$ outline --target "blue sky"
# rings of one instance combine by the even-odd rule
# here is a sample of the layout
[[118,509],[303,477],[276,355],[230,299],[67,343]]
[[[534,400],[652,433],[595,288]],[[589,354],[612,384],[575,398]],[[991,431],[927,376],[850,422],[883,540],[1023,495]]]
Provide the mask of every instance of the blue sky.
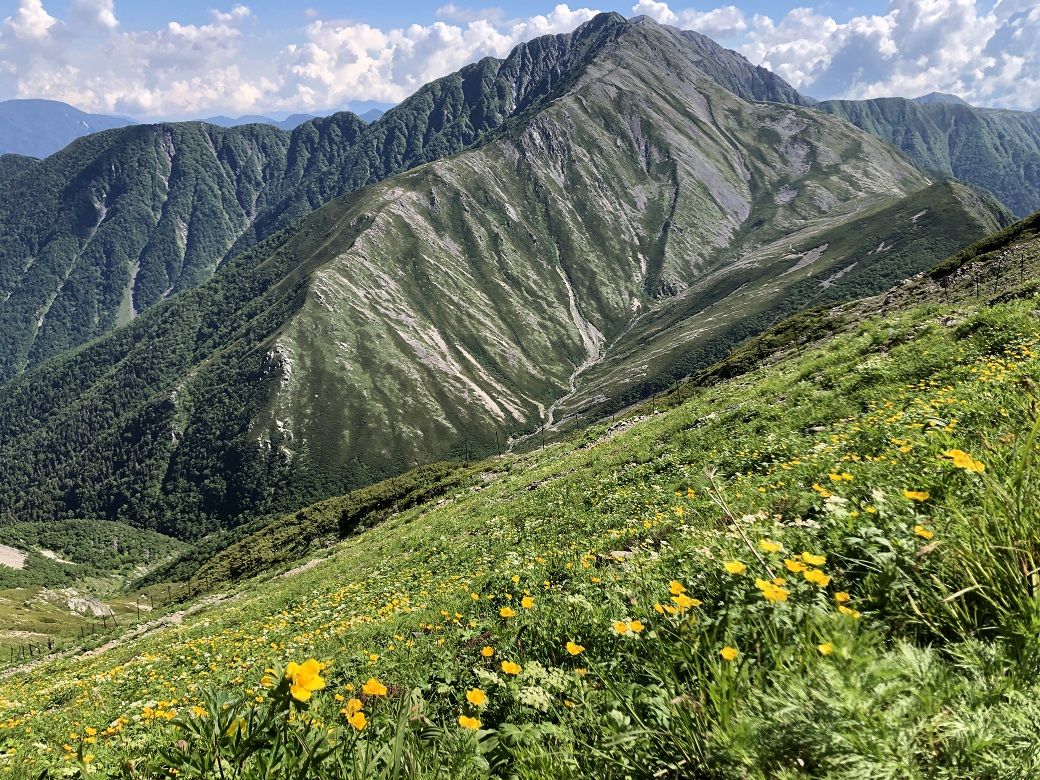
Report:
[[325,112],[343,107],[398,102],[423,84],[486,55],[504,57],[516,43],[539,35],[565,33],[605,9],[628,15],[647,14],[661,22],[704,33],[784,77],[804,93],[819,98],[861,98],[894,95],[914,96],[932,91],[954,92],[979,105],[1031,110],[1040,106],[1040,9],[1034,0],[864,0],[860,2],[763,2],[759,0],[635,0],[607,5],[586,0],[568,3],[433,1],[373,2],[251,0],[0,0],[0,98],[39,97],[63,100],[89,111],[124,114],[145,119],[252,113]]

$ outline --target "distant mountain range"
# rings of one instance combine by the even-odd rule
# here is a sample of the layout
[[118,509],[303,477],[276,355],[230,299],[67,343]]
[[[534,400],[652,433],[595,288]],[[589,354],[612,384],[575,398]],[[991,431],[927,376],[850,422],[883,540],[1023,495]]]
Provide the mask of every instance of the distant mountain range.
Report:
[[0,100],[0,155],[9,153],[40,158],[45,157],[63,148],[76,138],[92,133],[134,124],[134,120],[123,117],[89,114],[59,101],[28,99]]
[[235,118],[221,115],[206,118],[199,121],[223,127],[231,127],[249,124],[264,124],[273,126],[286,131],[291,131],[304,122],[317,118],[313,115],[305,114],[293,114],[282,120],[278,120],[262,115],[246,115]]
[[[63,102],[48,100],[14,99],[0,102],[0,156],[10,154],[36,158],[44,158],[62,149],[76,139],[96,132],[138,124],[133,118],[87,113]],[[303,123],[318,118],[314,115],[297,113],[280,120],[262,115],[248,115],[237,117],[219,115],[198,120],[222,127],[233,127],[252,123],[269,125],[290,132]],[[381,117],[389,105],[365,101],[358,104],[360,119],[367,123],[374,122]],[[0,166],[0,178],[9,172],[9,163]]]
[[421,462],[503,449],[511,438],[638,399],[727,354],[734,345],[802,307],[878,292],[1008,221],[1007,212],[987,194],[921,170],[891,144],[815,107],[786,82],[705,38],[639,19],[603,13],[573,32],[522,43],[504,60],[488,58],[427,85],[372,124],[346,112],[304,122],[289,133],[260,123],[226,128],[196,122],[132,127],[85,137],[42,162],[8,162],[15,174],[0,186],[0,364],[8,381],[0,387],[0,520],[109,517],[188,538],[363,485]]

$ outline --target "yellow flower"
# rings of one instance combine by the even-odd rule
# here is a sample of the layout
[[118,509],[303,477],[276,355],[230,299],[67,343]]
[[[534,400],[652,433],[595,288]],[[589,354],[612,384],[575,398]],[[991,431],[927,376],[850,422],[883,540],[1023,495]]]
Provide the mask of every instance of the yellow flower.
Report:
[[807,552],[802,552],[801,559],[807,564],[819,567],[826,564],[826,557],[822,555],[818,555]]
[[96,729],[92,727],[87,727],[83,730],[85,731],[86,735],[91,737],[96,735],[97,733]]
[[737,649],[730,646],[725,646],[720,652],[721,657],[728,662],[732,662],[738,657],[739,653]]
[[521,601],[522,607],[526,609],[531,609],[534,605],[534,599],[530,596],[524,596]]
[[623,635],[629,632],[629,628],[628,623],[624,621],[617,621],[613,623],[613,629],[619,634]]
[[985,465],[981,462],[976,460],[964,451],[957,449],[952,449],[944,452],[944,456],[951,458],[955,467],[960,468],[973,473],[983,473],[985,470]]
[[370,678],[363,684],[362,691],[365,695],[372,696],[382,697],[387,695],[387,687],[374,678]]
[[471,730],[479,730],[482,724],[480,720],[474,717],[463,715],[459,715],[458,721],[461,727]]
[[833,650],[833,646],[829,643],[822,643],[817,646],[819,653],[825,656],[831,654]]
[[629,622],[629,630],[634,633],[641,633],[645,628],[641,621],[637,620]]
[[775,553],[781,551],[783,548],[781,543],[766,539],[763,539],[758,542],[758,546],[761,551],[767,553]]
[[467,690],[466,698],[469,703],[475,706],[483,706],[487,701],[487,696],[485,692],[478,688]]
[[916,525],[913,530],[914,534],[926,540],[931,540],[934,536],[934,532],[920,525]]
[[830,581],[830,577],[823,572],[817,569],[811,569],[803,573],[805,580],[820,587],[826,587]]
[[822,498],[830,498],[833,494],[827,490],[817,483],[812,484],[812,489],[819,494]]
[[504,673],[512,675],[519,675],[522,669],[520,665],[511,661],[501,661],[501,668]]
[[500,609],[500,616],[504,618],[510,618],[515,617],[517,613],[511,607],[505,606]]
[[495,650],[490,646],[484,646],[481,650],[481,655],[486,658],[493,657]]
[[673,595],[678,595],[683,593],[687,590],[680,582],[673,580],[669,582],[669,592]]
[[361,711],[363,707],[361,700],[357,698],[352,698],[347,701],[346,706],[341,709],[341,713],[348,717],[348,718],[354,714]]
[[700,606],[702,602],[700,600],[690,597],[684,593],[682,593],[672,597],[672,599],[676,604],[679,611],[684,611],[690,608]]
[[748,567],[742,562],[738,560],[731,560],[724,563],[724,568],[730,575],[740,575],[745,573]]
[[793,573],[797,573],[806,571],[808,567],[803,563],[795,559],[786,559],[784,563],[787,569]]
[[585,649],[584,647],[572,641],[568,641],[566,645],[566,649],[569,654],[573,656],[580,655]]
[[302,664],[291,662],[286,667],[286,677],[291,680],[290,693],[294,699],[303,702],[308,701],[311,697],[312,693],[325,687],[325,681],[320,675],[322,668],[321,664],[316,660],[312,658],[307,660]]
[[841,603],[838,607],[838,611],[842,614],[857,620],[862,614],[858,611],[848,607]]
[[930,497],[928,492],[921,491],[903,490],[903,495],[906,499],[918,502],[924,502]]
[[837,603],[842,604],[848,602],[851,598],[850,594],[844,591],[839,591],[834,594],[834,598]]
[[363,711],[358,711],[350,715],[347,718],[349,724],[358,731],[361,731],[365,729],[367,725],[367,718]]
[[763,597],[773,603],[780,601],[786,601],[789,595],[789,591],[782,587],[770,581],[761,579],[756,579],[756,585],[762,592]]

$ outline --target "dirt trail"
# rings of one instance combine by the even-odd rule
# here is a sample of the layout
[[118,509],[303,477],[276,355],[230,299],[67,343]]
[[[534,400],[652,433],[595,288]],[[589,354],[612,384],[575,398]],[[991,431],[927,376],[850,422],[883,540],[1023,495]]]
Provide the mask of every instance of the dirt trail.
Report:
[[85,651],[74,649],[53,653],[23,664],[0,671],[0,680],[21,673],[26,673],[44,663],[61,658],[77,655],[84,658],[96,656],[116,648],[126,643],[146,636],[168,627],[181,625],[185,618],[209,607],[222,603],[235,600],[241,595],[215,594],[204,598],[188,607],[133,626],[129,630],[98,647]]
[[26,554],[13,547],[6,545],[0,544],[0,565],[19,570],[25,567]]

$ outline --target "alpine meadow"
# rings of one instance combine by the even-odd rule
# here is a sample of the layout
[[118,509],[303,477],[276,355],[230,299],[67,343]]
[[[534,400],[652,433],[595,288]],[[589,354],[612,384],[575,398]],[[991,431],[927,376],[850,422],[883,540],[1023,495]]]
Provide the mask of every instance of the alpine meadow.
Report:
[[[510,0],[500,8],[278,8],[264,0],[176,23],[145,3],[19,1],[0,27],[0,778],[367,780],[371,778],[1040,778],[1040,112],[1009,108],[1039,93],[1040,56],[997,55],[1040,24],[1030,9],[960,0],[989,14],[938,49],[952,63],[971,35],[992,35],[978,64],[948,73],[909,53],[927,34],[898,35],[922,0],[892,0],[886,13],[806,26],[820,9],[680,8],[643,0],[626,15],[567,8],[528,18]],[[883,30],[898,41],[873,53],[864,41]],[[834,86],[856,56],[860,66],[845,87]]]

